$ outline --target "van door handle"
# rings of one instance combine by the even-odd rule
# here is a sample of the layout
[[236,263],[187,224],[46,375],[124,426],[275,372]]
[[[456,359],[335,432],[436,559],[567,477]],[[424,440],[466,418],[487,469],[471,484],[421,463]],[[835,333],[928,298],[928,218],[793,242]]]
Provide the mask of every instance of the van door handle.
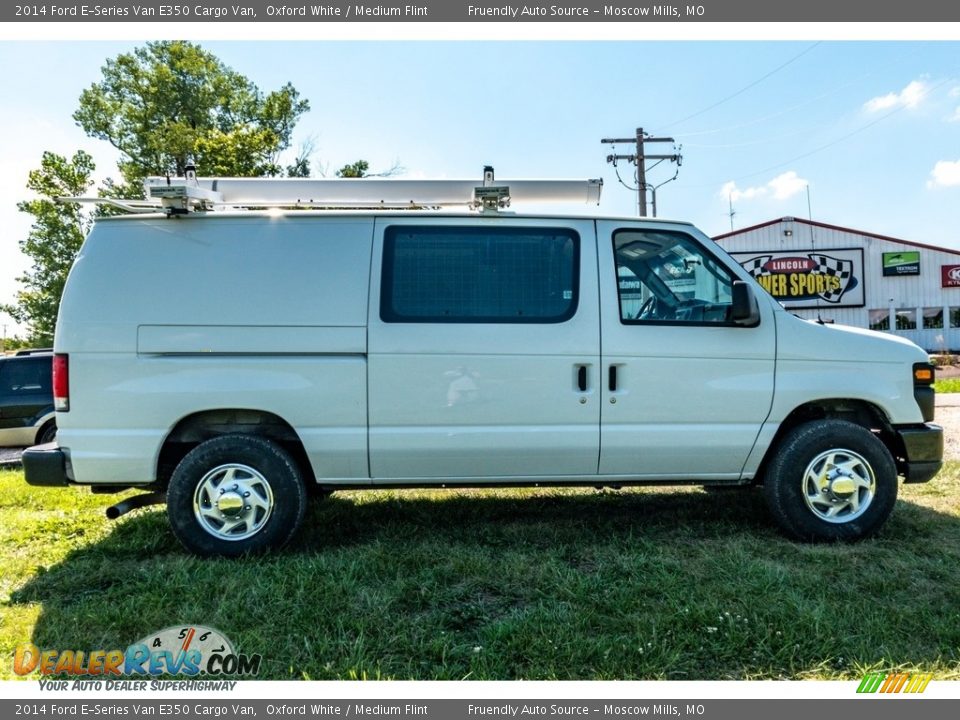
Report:
[[585,365],[581,365],[578,370],[578,376],[577,374],[578,384],[578,389],[582,392],[586,392],[587,388],[587,369]]
[[608,372],[608,388],[610,392],[616,392],[617,388],[617,365],[610,365]]

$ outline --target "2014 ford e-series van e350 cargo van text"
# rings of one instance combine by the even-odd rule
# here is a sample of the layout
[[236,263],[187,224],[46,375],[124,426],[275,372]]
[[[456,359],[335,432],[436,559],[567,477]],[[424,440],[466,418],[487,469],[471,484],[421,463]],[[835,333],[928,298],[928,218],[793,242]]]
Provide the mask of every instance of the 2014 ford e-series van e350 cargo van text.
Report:
[[[390,181],[207,180],[190,178],[148,180],[148,196],[160,212],[103,218],[94,225],[69,276],[56,329],[54,372],[58,440],[23,453],[26,480],[33,485],[83,484],[105,493],[138,486],[151,492],[111,507],[111,516],[165,499],[174,533],[189,550],[202,555],[237,555],[278,547],[290,539],[302,522],[308,489],[432,486],[698,484],[762,485],[772,517],[789,537],[814,541],[852,540],[876,533],[894,508],[899,482],[926,482],[941,468],[943,433],[933,421],[933,370],[921,348],[895,336],[805,321],[788,313],[718,246],[690,224],[650,219],[502,213],[509,200],[543,200],[556,188],[565,197],[598,198],[599,182],[506,181],[495,183]],[[481,208],[454,213],[423,209],[456,201]],[[298,206],[377,207],[373,210],[302,210]]]

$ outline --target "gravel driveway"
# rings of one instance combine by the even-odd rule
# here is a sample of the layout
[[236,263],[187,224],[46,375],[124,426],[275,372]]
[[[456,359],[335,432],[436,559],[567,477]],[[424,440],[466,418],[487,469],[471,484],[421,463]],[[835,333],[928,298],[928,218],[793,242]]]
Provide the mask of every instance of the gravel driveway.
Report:
[[19,460],[22,449],[18,448],[0,448],[0,466]]
[[937,404],[935,412],[935,422],[944,427],[945,443],[944,460],[960,460],[960,393],[937,395]]

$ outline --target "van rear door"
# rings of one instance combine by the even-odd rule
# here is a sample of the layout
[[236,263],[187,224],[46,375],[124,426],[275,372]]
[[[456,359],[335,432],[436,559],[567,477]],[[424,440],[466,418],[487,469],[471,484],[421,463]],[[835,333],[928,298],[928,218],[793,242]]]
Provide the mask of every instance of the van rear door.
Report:
[[516,219],[500,217],[377,218],[371,284],[368,351],[370,464],[374,480],[413,480],[417,478],[488,480],[539,477],[549,480],[596,474],[599,454],[599,345],[597,267],[594,223],[588,220]]

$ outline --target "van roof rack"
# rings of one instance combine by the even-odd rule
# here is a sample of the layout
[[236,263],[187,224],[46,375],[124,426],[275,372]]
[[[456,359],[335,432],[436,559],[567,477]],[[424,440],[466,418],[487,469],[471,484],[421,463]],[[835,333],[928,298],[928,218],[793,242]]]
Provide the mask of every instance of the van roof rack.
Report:
[[495,181],[493,168],[487,165],[484,169],[482,183],[472,180],[423,180],[380,178],[343,179],[257,178],[199,178],[192,167],[188,167],[184,177],[156,176],[145,178],[144,185],[146,201],[121,201],[105,198],[57,198],[61,201],[90,202],[113,205],[129,212],[154,212],[161,210],[172,216],[224,208],[427,209],[455,206],[463,206],[484,212],[494,212],[510,206],[512,202],[534,203],[567,202],[599,203],[603,179],[571,180],[516,179]]

